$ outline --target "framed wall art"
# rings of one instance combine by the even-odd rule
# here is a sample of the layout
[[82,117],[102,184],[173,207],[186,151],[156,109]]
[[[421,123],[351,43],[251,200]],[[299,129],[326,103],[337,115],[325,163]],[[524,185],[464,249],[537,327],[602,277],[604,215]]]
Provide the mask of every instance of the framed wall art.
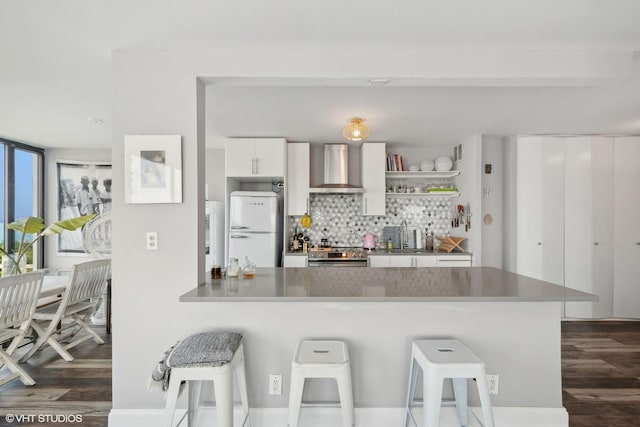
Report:
[[[92,213],[101,214],[110,212],[112,200],[111,192],[112,182],[112,167],[110,163],[104,162],[93,162],[56,160],[58,187],[58,219],[63,220]],[[58,254],[84,255],[85,251],[83,247],[82,229],[71,231],[66,231],[58,235]]]
[[124,168],[125,174],[124,178],[125,202],[133,204],[168,203],[182,203],[181,135],[126,135],[124,140],[125,163]]

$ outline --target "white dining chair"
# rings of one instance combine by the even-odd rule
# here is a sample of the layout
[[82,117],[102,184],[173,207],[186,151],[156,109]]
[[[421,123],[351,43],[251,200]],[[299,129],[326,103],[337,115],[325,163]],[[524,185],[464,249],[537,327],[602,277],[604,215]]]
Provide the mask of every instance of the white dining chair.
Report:
[[[110,259],[103,259],[77,264],[73,266],[66,289],[60,300],[54,303],[38,308],[33,316],[32,327],[38,336],[37,343],[20,359],[20,363],[26,361],[47,343],[67,361],[74,361],[68,350],[92,338],[97,344],[103,344],[104,340],[88,325],[90,316],[94,313],[107,284],[107,278],[110,273]],[[70,342],[66,342],[76,337],[82,331],[87,333]]]
[[[11,358],[14,352],[22,342],[26,333],[29,329],[38,300],[44,275],[41,271],[33,272],[0,278],[0,369],[3,365],[13,373],[0,378],[0,385],[18,378],[26,385],[34,385],[35,381]],[[2,344],[11,341],[7,349],[3,351]]]

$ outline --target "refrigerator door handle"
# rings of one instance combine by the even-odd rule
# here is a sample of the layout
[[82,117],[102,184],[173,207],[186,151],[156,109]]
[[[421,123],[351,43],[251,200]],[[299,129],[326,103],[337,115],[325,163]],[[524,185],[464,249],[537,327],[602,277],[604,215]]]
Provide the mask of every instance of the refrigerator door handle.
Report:
[[229,237],[232,239],[245,239],[249,238],[249,236],[241,235],[230,235]]
[[231,226],[231,229],[247,229],[250,227],[242,226]]

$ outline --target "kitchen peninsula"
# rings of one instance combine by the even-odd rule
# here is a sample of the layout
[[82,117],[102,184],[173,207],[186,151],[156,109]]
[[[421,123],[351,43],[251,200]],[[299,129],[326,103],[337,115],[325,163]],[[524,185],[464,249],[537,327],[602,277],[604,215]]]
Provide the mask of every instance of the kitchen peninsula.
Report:
[[[568,425],[567,413],[562,406],[560,352],[560,323],[562,303],[566,301],[595,301],[595,296],[490,267],[446,268],[377,268],[346,267],[338,268],[258,268],[255,279],[230,278],[211,280],[182,295],[180,301],[189,303],[198,302],[211,304],[211,320],[204,327],[232,327],[243,331],[246,338],[248,378],[255,383],[248,388],[251,408],[286,408],[288,390],[281,396],[267,396],[264,392],[269,374],[282,373],[284,384],[288,384],[291,358],[296,344],[303,339],[337,338],[347,341],[351,357],[356,413],[373,408],[390,408],[392,420],[401,415],[405,397],[410,345],[413,340],[450,337],[462,340],[486,363],[487,372],[500,375],[499,394],[492,396],[496,419],[543,417],[540,425]],[[332,388],[311,388],[312,401],[336,398]],[[470,388],[471,406],[478,406],[477,394]]]

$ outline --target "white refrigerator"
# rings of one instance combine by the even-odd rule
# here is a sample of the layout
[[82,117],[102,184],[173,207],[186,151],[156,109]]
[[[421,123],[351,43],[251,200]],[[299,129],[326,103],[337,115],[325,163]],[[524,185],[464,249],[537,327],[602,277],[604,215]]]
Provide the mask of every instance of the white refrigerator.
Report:
[[205,201],[205,267],[207,272],[214,264],[224,265],[224,204],[219,201]]
[[229,229],[228,258],[238,258],[240,265],[245,264],[245,256],[258,267],[275,267],[279,266],[282,247],[281,228],[282,230],[281,202],[277,194],[273,192],[243,191],[233,191],[230,196],[229,216],[230,214]]

